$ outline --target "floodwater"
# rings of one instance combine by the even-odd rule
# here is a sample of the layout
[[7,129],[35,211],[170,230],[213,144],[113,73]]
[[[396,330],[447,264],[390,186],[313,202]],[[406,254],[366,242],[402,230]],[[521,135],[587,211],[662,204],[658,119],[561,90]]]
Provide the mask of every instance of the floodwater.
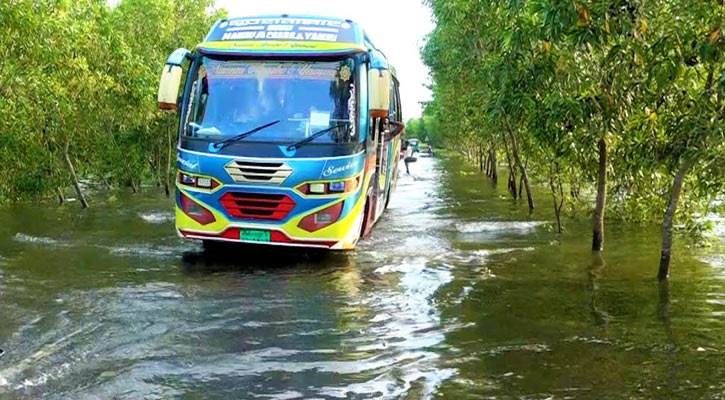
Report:
[[539,399],[665,398],[670,399],[725,398],[725,252],[720,244],[703,250],[678,237],[671,281],[667,287],[656,283],[659,238],[657,229],[609,224],[606,239],[607,253],[600,259],[590,253],[589,221],[567,222],[567,233],[560,239],[553,232],[548,194],[538,193],[539,209],[530,216],[525,205],[512,202],[500,183],[498,191],[472,169],[462,169],[456,161],[422,158],[411,166],[412,177],[403,174],[386,215],[356,252],[321,254],[267,252],[240,247],[216,258],[202,252],[200,245],[174,237],[171,207],[167,199],[130,195],[112,202],[97,201],[89,212],[79,212],[73,204],[63,207],[22,205],[0,210],[0,349],[0,398],[215,398],[266,399],[466,398]]

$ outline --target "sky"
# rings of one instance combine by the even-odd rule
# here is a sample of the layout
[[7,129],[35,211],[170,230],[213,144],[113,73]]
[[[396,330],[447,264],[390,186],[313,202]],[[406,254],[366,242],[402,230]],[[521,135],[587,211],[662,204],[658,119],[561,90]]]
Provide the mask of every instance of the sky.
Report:
[[424,86],[429,83],[428,68],[421,62],[419,49],[424,44],[424,38],[434,27],[430,12],[421,0],[267,0],[263,1],[217,0],[216,5],[227,10],[230,17],[247,16],[267,14],[301,14],[326,16],[350,19],[360,24],[378,48],[384,52],[397,71],[400,84],[403,116],[405,120],[419,117],[421,113],[420,102],[430,100],[432,93]]

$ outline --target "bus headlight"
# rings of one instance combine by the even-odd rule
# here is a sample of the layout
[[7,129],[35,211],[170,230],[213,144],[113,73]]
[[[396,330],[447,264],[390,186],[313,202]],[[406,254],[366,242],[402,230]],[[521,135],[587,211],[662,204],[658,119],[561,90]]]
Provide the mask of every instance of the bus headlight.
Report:
[[326,192],[326,185],[323,183],[312,183],[308,185],[308,193],[313,194],[325,194]]
[[308,216],[305,217],[299,222],[298,227],[309,232],[313,232],[326,227],[334,223],[339,219],[342,212],[344,201],[342,201],[335,204]]
[[345,185],[346,187],[345,181],[334,181],[336,182],[331,182],[328,184],[328,188],[330,192],[344,192],[345,190]]
[[177,182],[182,185],[187,187],[204,189],[211,190],[217,188],[221,184],[214,179],[210,177],[194,175],[189,174],[182,171],[177,172]]
[[360,180],[360,176],[354,178],[342,180],[326,182],[313,182],[305,183],[297,187],[296,190],[304,195],[319,195],[340,194],[354,191],[358,187]]
[[197,177],[196,182],[197,186],[202,188],[206,188],[210,189],[213,188],[214,181],[210,178],[202,177]]

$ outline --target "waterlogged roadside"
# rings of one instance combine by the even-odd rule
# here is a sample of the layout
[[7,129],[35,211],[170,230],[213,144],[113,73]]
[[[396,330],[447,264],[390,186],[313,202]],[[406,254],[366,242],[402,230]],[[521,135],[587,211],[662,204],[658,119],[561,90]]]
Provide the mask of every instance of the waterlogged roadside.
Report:
[[525,206],[514,204],[473,171],[457,167],[453,161],[421,157],[401,179],[384,218],[356,252],[328,254],[268,252],[240,247],[220,256],[205,255],[197,244],[180,241],[173,234],[173,216],[165,199],[133,198],[81,214],[69,209],[0,209],[0,347],[8,352],[0,358],[0,398],[96,398],[183,397],[286,399],[309,398],[663,398],[715,398],[725,396],[725,348],[725,255],[717,246],[707,250],[681,248],[669,287],[658,287],[654,278],[658,254],[657,229],[609,226],[605,258],[593,258],[587,247],[588,221],[567,224],[568,234],[557,240],[547,209],[528,214]]
[[[439,293],[438,297],[466,295],[457,308],[453,302],[441,302],[441,319],[444,324],[449,317],[466,327],[447,334],[446,342],[455,343],[460,356],[445,359],[460,372],[437,389],[441,398],[487,397],[512,398],[683,398],[720,398],[725,396],[725,362],[722,357],[725,334],[722,295],[725,280],[722,241],[709,248],[698,248],[684,237],[677,237],[675,267],[668,285],[659,285],[655,278],[659,261],[660,232],[658,227],[629,226],[609,223],[606,239],[608,249],[601,258],[589,252],[591,221],[566,221],[567,232],[560,238],[553,234],[553,215],[542,201],[539,209],[529,216],[525,204],[512,203],[503,187],[497,191],[487,183],[477,184],[478,176],[471,170],[451,170],[444,179],[452,193],[470,193],[469,201],[460,201],[455,216],[467,221],[453,241],[455,247],[476,252],[483,247],[490,253],[481,263],[486,267],[488,279],[473,278],[473,284],[457,290],[450,286]],[[518,247],[519,251],[508,253],[499,251],[503,247]],[[535,193],[538,199],[546,199],[547,192]]]

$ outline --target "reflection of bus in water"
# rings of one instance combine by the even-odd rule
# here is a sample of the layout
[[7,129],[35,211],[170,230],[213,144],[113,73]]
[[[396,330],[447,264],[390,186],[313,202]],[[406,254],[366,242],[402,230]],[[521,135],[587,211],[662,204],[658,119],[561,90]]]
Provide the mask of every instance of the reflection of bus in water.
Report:
[[[170,56],[162,74],[159,90],[159,106],[165,109],[179,109],[179,133],[176,208],[176,229],[182,237],[206,241],[247,242],[334,249],[353,249],[360,237],[367,235],[386,207],[396,182],[400,134],[403,130],[398,87],[395,71],[358,25],[348,20],[283,15],[220,20],[216,23],[204,41],[193,51],[179,49]],[[180,88],[182,73],[186,75],[185,84]]]

